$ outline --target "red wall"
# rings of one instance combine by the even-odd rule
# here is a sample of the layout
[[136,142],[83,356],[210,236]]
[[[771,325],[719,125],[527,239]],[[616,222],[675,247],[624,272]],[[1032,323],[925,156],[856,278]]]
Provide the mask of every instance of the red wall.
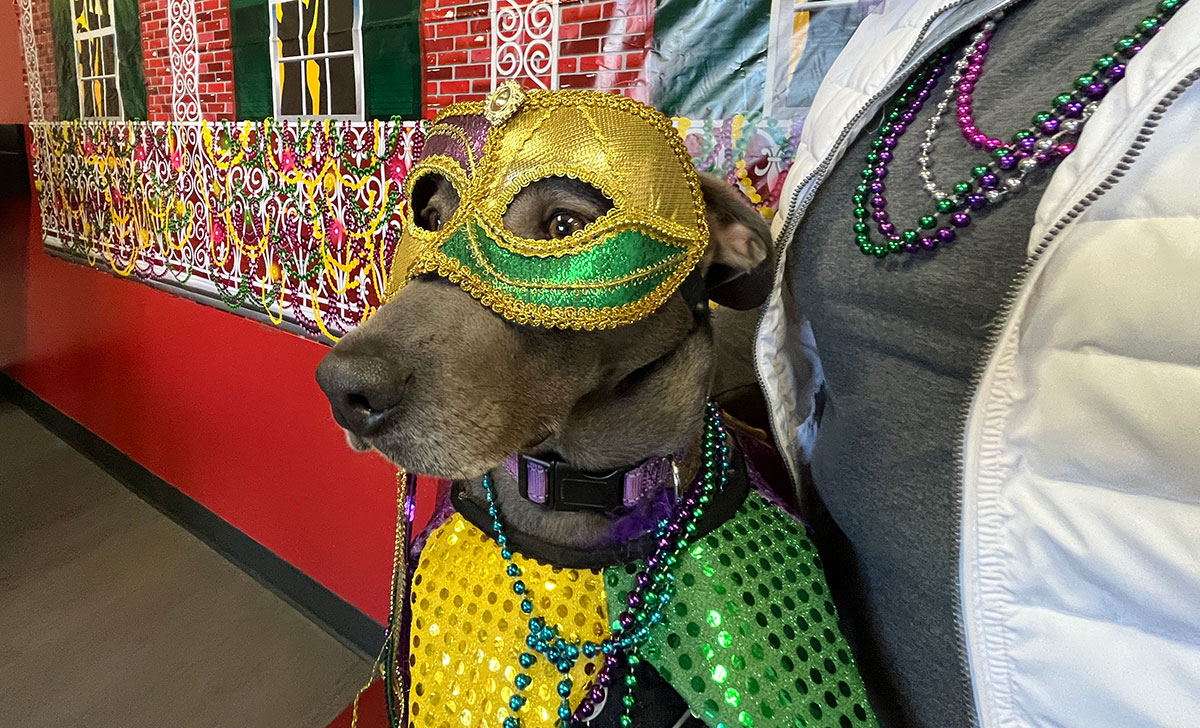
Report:
[[[0,198],[0,368],[39,396],[379,621],[386,620],[395,505],[395,471],[378,457],[350,452],[312,375],[327,347],[267,326],[82,266],[53,259],[42,251],[40,222],[30,198]],[[0,122],[27,120],[20,74],[20,45],[13,3],[0,1]]]
[[9,236],[0,245],[0,280],[22,289],[15,308],[6,307],[1,368],[39,396],[376,619],[385,620],[396,496],[394,470],[377,457],[352,453],[330,417],[327,403],[313,381],[313,370],[327,347],[254,322],[81,266],[53,259],[42,251],[38,220],[34,215],[25,237]]

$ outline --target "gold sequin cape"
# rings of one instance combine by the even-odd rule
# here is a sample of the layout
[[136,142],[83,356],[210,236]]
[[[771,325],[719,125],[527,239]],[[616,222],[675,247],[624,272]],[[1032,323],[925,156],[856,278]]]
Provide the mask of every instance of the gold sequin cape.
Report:
[[[857,728],[877,726],[851,653],[842,633],[815,548],[799,522],[758,492],[751,491],[733,518],[693,543],[674,568],[676,593],[641,654],[710,727],[807,728]],[[411,590],[409,718],[414,728],[500,726],[506,717],[530,616],[521,611],[497,543],[457,513],[433,531],[422,551]],[[534,616],[541,616],[569,640],[603,640],[612,616],[621,612],[639,564],[617,565],[601,571],[562,568],[514,555],[535,600]],[[526,671],[534,680],[522,694],[529,700],[519,713],[523,728],[554,728],[560,699],[555,690],[560,675],[543,658]],[[577,706],[600,662],[581,657],[572,672],[571,706]]]
[[[459,207],[437,232],[418,225],[413,204],[404,206],[404,229],[393,262],[387,293],[389,299],[414,277],[431,272],[451,280],[487,306],[516,323],[568,329],[601,329],[634,322],[650,314],[674,293],[701,260],[709,240],[700,180],[681,138],[668,119],[653,108],[619,95],[589,91],[523,91],[514,85],[504,85],[483,102],[454,104],[439,113],[428,131],[420,159],[404,180],[406,199],[411,200],[430,174],[443,176],[459,193]],[[542,240],[523,238],[504,227],[503,215],[517,194],[530,183],[549,177],[573,178],[595,186],[613,203],[610,211],[564,239]]]

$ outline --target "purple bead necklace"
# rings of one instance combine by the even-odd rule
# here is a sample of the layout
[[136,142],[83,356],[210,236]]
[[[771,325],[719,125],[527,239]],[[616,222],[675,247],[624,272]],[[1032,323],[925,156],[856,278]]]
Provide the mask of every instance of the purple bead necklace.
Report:
[[[950,60],[944,49],[928,61],[887,108],[861,174],[863,180],[854,191],[855,243],[864,254],[882,258],[892,253],[930,251],[957,240],[957,230],[971,225],[970,212],[1003,203],[1007,197],[1023,188],[1026,175],[1035,169],[1055,165],[1074,150],[1077,137],[1105,94],[1124,77],[1127,64],[1187,0],[1162,0],[1156,4],[1157,14],[1142,19],[1133,33],[1116,41],[1113,53],[1096,59],[1092,71],[1075,79],[1073,91],[1055,96],[1051,110],[1034,115],[1031,126],[1012,133],[1009,143],[980,131],[974,116],[973,92],[981,77],[992,37],[1002,14],[989,18],[977,31],[957,64],[926,133],[918,161],[924,188],[934,200],[936,210],[919,218],[917,227],[899,231],[887,210],[885,178],[897,143],[931,95]],[[939,187],[933,174],[930,157],[941,121],[953,104],[956,108],[956,120],[961,134],[972,147],[987,151],[993,160],[970,169],[971,180],[956,183],[950,191]],[[872,239],[869,219],[874,222],[883,242]]]

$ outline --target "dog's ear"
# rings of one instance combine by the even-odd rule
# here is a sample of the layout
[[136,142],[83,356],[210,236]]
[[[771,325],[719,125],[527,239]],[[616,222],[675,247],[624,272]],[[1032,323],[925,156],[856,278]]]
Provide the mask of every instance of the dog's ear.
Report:
[[710,236],[709,249],[701,263],[709,299],[720,305],[739,310],[746,310],[760,306],[765,302],[773,284],[773,260],[770,229],[763,217],[724,179],[701,172],[700,181],[706,207],[706,215]]

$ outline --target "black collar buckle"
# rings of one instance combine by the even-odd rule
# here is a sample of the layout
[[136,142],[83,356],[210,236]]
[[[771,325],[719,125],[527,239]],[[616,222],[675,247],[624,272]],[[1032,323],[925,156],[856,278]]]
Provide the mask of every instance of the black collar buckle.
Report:
[[607,512],[626,507],[625,477],[634,467],[620,468],[605,472],[590,472],[579,469],[557,460],[541,459],[520,455],[517,459],[517,477],[519,492],[521,496],[550,510]]

